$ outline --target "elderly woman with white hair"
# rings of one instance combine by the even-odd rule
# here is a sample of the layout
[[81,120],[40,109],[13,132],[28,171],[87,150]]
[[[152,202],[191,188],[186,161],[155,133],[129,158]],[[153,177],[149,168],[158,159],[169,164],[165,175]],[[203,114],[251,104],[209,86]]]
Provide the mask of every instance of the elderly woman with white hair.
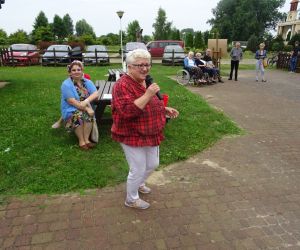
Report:
[[166,122],[166,114],[171,118],[175,118],[179,114],[177,110],[169,107],[165,107],[163,101],[158,98],[156,94],[160,89],[156,83],[152,83],[148,87],[145,80],[149,73],[151,66],[151,57],[148,51],[140,49],[136,49],[128,53],[126,60],[128,72],[119,79],[114,86],[112,94],[112,108],[113,124],[111,130],[112,138],[121,144],[129,166],[129,173],[127,179],[127,196],[125,202],[125,206],[140,209],[147,209],[151,204],[139,198],[139,193],[147,194],[151,192],[151,189],[145,185],[145,181],[150,174],[159,164],[159,146],[164,137],[162,132]]
[[199,83],[205,83],[207,82],[203,79],[202,78],[204,74],[203,73],[201,69],[196,65],[194,57],[194,53],[193,51],[189,51],[188,56],[184,58],[184,67],[190,74],[194,76],[194,77],[198,82]]

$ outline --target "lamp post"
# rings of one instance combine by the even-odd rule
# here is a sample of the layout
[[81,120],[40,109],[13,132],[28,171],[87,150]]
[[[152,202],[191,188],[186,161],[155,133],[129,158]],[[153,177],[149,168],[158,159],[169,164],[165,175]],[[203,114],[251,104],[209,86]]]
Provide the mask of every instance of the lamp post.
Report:
[[123,62],[124,57],[123,56],[123,50],[122,35],[122,25],[121,20],[123,16],[124,13],[125,12],[120,10],[116,12],[117,14],[120,19],[120,36],[121,52],[121,57],[122,63],[121,61],[123,68],[123,70],[126,71],[126,69]]

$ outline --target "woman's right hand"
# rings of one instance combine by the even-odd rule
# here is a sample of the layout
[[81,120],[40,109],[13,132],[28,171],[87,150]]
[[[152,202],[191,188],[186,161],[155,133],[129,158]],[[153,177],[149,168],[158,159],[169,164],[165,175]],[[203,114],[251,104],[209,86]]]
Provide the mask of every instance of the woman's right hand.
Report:
[[90,117],[93,117],[95,112],[94,111],[91,107],[86,107],[85,111],[87,112]]
[[159,90],[160,92],[160,87],[156,84],[158,83],[153,83],[146,89],[146,93],[145,94],[151,97],[155,95]]

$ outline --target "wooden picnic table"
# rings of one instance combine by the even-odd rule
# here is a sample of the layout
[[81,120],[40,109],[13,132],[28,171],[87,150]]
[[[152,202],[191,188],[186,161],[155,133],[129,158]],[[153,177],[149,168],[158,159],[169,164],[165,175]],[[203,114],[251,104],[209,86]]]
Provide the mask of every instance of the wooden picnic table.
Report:
[[124,70],[120,68],[121,69],[108,69],[108,81],[116,81],[116,74],[118,71],[120,76],[121,76],[125,74],[127,72],[122,71]]
[[97,80],[95,83],[95,85],[98,90],[99,96],[98,100],[95,101],[96,108],[95,113],[97,125],[99,126],[103,116],[106,106],[111,104],[112,96],[112,89],[115,83],[115,81]]

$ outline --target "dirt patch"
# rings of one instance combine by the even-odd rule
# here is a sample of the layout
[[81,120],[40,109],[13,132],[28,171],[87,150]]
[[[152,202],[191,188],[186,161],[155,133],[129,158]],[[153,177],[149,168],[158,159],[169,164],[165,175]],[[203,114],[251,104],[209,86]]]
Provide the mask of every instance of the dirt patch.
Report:
[[0,89],[4,87],[8,84],[10,83],[8,82],[1,82],[0,80]]

